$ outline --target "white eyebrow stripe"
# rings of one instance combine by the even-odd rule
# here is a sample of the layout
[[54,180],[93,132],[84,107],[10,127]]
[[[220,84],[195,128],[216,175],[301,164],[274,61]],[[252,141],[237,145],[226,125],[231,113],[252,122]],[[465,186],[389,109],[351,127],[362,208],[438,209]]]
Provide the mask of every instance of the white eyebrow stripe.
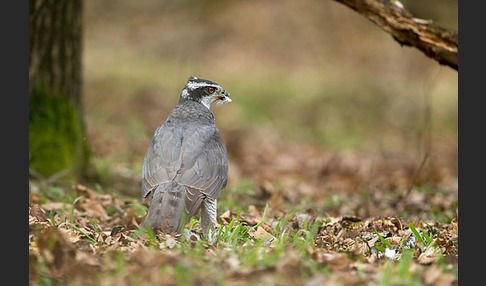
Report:
[[186,85],[189,89],[194,90],[201,87],[207,86],[211,86],[213,87],[222,89],[221,86],[220,86],[216,84],[211,84],[204,82],[188,82]]

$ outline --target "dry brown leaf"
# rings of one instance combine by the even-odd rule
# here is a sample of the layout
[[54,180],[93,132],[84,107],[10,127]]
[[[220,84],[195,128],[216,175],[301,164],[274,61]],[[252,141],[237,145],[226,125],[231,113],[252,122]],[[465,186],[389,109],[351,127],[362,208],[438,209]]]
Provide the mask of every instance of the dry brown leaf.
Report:
[[283,193],[281,192],[273,192],[268,202],[269,207],[276,211],[278,211],[285,210],[283,197]]
[[421,253],[417,259],[417,262],[421,264],[430,264],[436,262],[442,254],[442,250],[433,243],[432,244],[428,246],[426,250],[422,253]]
[[93,217],[102,218],[106,218],[108,215],[106,211],[102,205],[99,202],[95,201],[88,200],[86,201],[78,204],[77,207],[79,209],[86,212],[88,216]]
[[291,254],[284,257],[277,262],[276,269],[277,273],[281,275],[286,278],[287,283],[290,285],[295,285],[299,282],[299,278],[301,274],[301,267],[299,267],[299,258],[296,254],[292,253]]
[[39,205],[35,203],[33,203],[30,208],[29,214],[37,219],[37,221],[42,222],[47,222],[47,220],[45,217],[45,213]]
[[[45,219],[43,210],[41,209],[39,205],[35,204],[34,204],[30,207],[29,214],[29,234],[31,234],[33,230],[39,229],[46,228],[52,225],[47,219]],[[30,240],[29,243],[30,245]]]
[[77,262],[84,265],[99,271],[103,265],[102,258],[99,256],[91,254],[89,254],[85,252],[77,252],[76,259]]
[[261,226],[259,226],[255,232],[250,232],[249,235],[256,239],[260,239],[272,241],[276,239],[274,236],[269,233]]
[[255,216],[259,215],[259,212],[256,206],[254,205],[249,205],[248,207],[248,211],[250,215]]
[[453,239],[458,237],[458,220],[459,219],[455,218],[451,221],[452,227],[452,229]]
[[222,214],[219,217],[224,220],[229,219],[227,220],[231,221],[231,212],[232,211],[228,210],[226,211]]
[[76,252],[69,242],[64,238],[63,234],[59,231],[57,227],[49,227],[40,234],[38,238],[38,247],[40,252],[45,258],[50,267],[54,270],[60,272],[64,271],[74,265],[75,261]]
[[423,278],[424,276],[424,283],[427,285],[438,285],[436,286],[445,285],[453,285],[456,280],[456,278],[454,274],[450,273],[444,273],[443,268],[438,265],[434,264],[430,266],[429,266],[425,272]]
[[35,193],[37,192],[30,192],[29,195],[29,205],[32,205],[34,203],[39,203],[39,196]]
[[341,253],[333,251],[327,251],[323,250],[325,251],[316,251],[314,255],[315,259],[315,261],[319,263],[323,263],[332,271],[344,271],[348,270],[352,268],[351,262],[346,256]]
[[[62,234],[65,240],[71,243],[75,243],[82,238],[82,234],[77,231],[76,231],[71,228],[66,226],[61,226],[63,227],[58,227],[58,231]],[[82,230],[88,232],[88,233],[90,232],[86,230],[81,228]]]
[[48,203],[42,204],[42,208],[46,211],[53,211],[66,210],[71,209],[72,205],[68,203],[58,202],[50,202],[52,203]]
[[75,190],[77,194],[77,196],[82,196],[85,198],[89,198],[93,196],[94,196],[95,193],[87,187],[83,185],[79,184],[76,184],[75,186]]
[[253,226],[259,223],[260,221],[261,220],[256,217],[248,214],[240,214],[240,221],[242,222],[246,222],[248,225]]
[[393,246],[395,246],[400,245],[400,244],[403,240],[403,238],[399,236],[394,236],[390,237],[387,237],[386,240]]
[[355,238],[355,242],[351,250],[353,253],[360,254],[364,256],[369,255],[371,250],[371,249],[368,244],[369,243],[364,242],[360,242],[356,239]]

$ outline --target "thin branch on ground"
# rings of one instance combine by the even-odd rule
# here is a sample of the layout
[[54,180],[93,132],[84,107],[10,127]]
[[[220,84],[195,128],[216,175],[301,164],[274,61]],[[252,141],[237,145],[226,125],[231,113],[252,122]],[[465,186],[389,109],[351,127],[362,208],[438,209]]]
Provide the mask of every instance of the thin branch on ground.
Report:
[[405,194],[398,203],[397,206],[397,211],[401,211],[404,209],[407,202],[409,196],[415,184],[419,174],[422,170],[425,165],[426,162],[428,157],[428,153],[425,153],[420,165],[413,175],[412,180]]

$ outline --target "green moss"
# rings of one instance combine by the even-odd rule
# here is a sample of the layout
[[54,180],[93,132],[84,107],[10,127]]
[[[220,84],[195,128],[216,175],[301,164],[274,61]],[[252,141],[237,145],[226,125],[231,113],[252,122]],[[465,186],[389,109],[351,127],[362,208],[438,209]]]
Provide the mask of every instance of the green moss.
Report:
[[32,90],[29,94],[29,167],[35,170],[46,177],[50,176],[62,170],[70,170],[72,174],[79,175],[84,172],[87,163],[88,153],[88,147],[85,140],[84,131],[80,118],[77,111],[69,101],[67,97],[60,94],[50,94],[46,89],[40,88]]

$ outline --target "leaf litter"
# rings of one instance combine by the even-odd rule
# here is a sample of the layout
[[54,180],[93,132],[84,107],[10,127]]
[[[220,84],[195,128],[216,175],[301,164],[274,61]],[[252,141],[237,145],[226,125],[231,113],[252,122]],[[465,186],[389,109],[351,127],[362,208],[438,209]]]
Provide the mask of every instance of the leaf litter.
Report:
[[[179,235],[165,234],[157,230],[143,233],[138,228],[143,216],[137,216],[131,205],[138,204],[132,199],[122,199],[106,194],[99,194],[82,185],[76,185],[75,190],[82,198],[74,204],[74,212],[67,208],[52,208],[52,203],[40,203],[34,198],[29,208],[29,279],[33,283],[43,277],[71,284],[84,284],[87,278],[92,284],[108,284],[115,283],[123,285],[138,284],[143,285],[150,281],[172,285],[186,280],[178,273],[186,268],[191,269],[194,281],[205,281],[216,285],[219,278],[231,285],[251,283],[275,285],[281,284],[298,285],[319,281],[348,285],[361,284],[372,285],[380,281],[380,276],[390,262],[401,263],[401,256],[408,251],[413,251],[413,259],[409,266],[409,271],[418,273],[420,281],[428,285],[446,282],[450,285],[457,284],[457,275],[453,274],[458,265],[458,222],[456,217],[448,224],[436,222],[406,221],[396,217],[363,218],[358,216],[321,217],[312,212],[302,213],[287,213],[267,207],[267,212],[252,205],[247,213],[237,213],[227,210],[219,215],[217,229],[228,229],[228,236],[214,243],[203,240],[198,224],[189,232],[190,240]],[[247,230],[239,243],[234,243],[230,238],[238,228]],[[423,243],[418,237],[430,240]],[[249,255],[250,248],[256,253]],[[49,211],[52,217],[45,218]],[[71,221],[72,225],[65,223]]]
[[[166,234],[157,229],[150,231],[138,230],[148,205],[139,202],[138,197],[121,197],[120,192],[113,194],[101,193],[81,184],[73,185],[76,199],[69,201],[53,201],[45,198],[33,179],[29,201],[29,279],[32,284],[48,280],[74,285],[151,285],[155,284],[170,285],[351,285],[401,284],[458,285],[458,234],[457,179],[454,175],[456,162],[438,162],[454,157],[431,155],[428,161],[435,164],[426,165],[417,176],[411,191],[407,194],[418,163],[405,160],[376,158],[356,153],[338,154],[305,145],[279,144],[280,140],[269,134],[262,141],[245,143],[237,151],[228,143],[228,151],[232,153],[229,185],[218,202],[225,202],[219,212],[215,235],[209,242],[203,238],[199,221],[192,219],[182,235]],[[242,187],[243,178],[249,178],[251,184]],[[137,174],[128,174],[130,178],[137,178]],[[129,186],[138,184],[134,181]]]

